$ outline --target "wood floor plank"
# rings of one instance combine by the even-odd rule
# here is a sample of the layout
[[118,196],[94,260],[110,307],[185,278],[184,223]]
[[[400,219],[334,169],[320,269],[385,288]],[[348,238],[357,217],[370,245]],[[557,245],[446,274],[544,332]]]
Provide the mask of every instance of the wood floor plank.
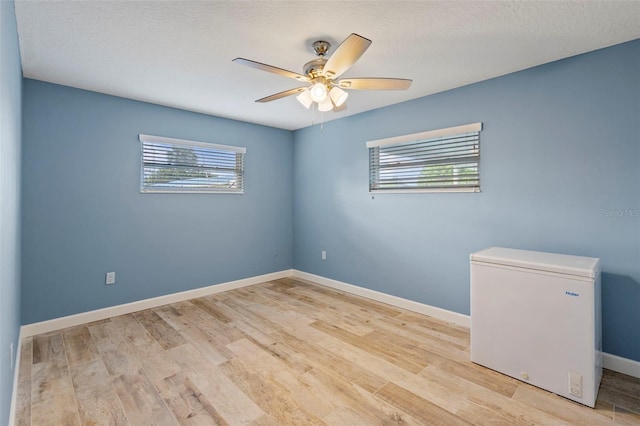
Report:
[[310,388],[302,382],[297,374],[283,367],[284,363],[276,357],[271,356],[249,340],[244,339],[232,343],[227,346],[236,354],[236,358],[248,364],[260,365],[261,370],[270,375],[276,382],[285,387],[290,391],[298,406],[303,407],[312,415],[318,418],[322,418],[332,411],[335,407],[328,402],[316,389]]
[[613,371],[605,370],[605,374],[603,374],[599,396],[600,399],[610,402],[616,406],[631,412],[640,413],[640,379],[624,375]]
[[[312,284],[306,287],[306,288],[311,290],[316,298],[319,295],[325,296],[331,299],[335,302],[350,304],[350,308],[352,311],[356,307],[367,312],[373,312],[385,317],[395,317],[407,312],[405,310],[383,303],[352,294],[322,286],[316,284]],[[306,280],[297,280],[303,282]]]
[[500,394],[506,397],[512,397],[519,387],[519,382],[508,376],[501,374],[490,369],[479,366],[468,361],[464,362],[459,362],[449,359],[444,359],[437,363],[438,367],[450,373],[481,386],[489,390]]
[[20,368],[18,372],[18,384],[16,400],[16,426],[26,426],[31,425],[31,375],[33,359],[33,337],[28,337],[23,340],[20,355]]
[[125,415],[120,401],[116,393],[105,365],[101,359],[78,364],[76,368],[72,369],[72,380],[77,402],[81,424],[86,425],[129,425],[129,421]]
[[61,332],[53,332],[36,336],[35,336],[32,343],[33,357],[33,364],[35,365],[40,363],[49,362],[59,366],[66,365],[66,356],[64,352],[64,347],[63,338]]
[[191,322],[184,316],[177,316],[169,310],[165,309],[158,309],[157,312],[167,323],[180,332],[185,341],[193,346],[205,356],[208,361],[216,365],[221,364],[229,359],[234,355],[222,344],[218,344],[212,336],[201,329],[198,325]]
[[470,423],[480,426],[512,426],[515,424],[513,420],[505,417],[481,405],[470,402],[463,403],[461,408],[456,411],[456,416],[466,420]]
[[[40,425],[79,425],[80,422],[76,400],[71,379],[67,373],[63,375],[53,375],[49,377],[36,376],[35,383],[32,382],[32,393],[31,424]],[[45,362],[37,365],[42,366]],[[68,371],[66,367],[64,371]]]
[[314,321],[305,315],[300,314],[289,310],[283,310],[276,304],[252,304],[245,307],[250,311],[261,317],[277,324],[282,328],[287,328],[297,324],[304,325],[312,323]]
[[369,405],[367,401],[363,399],[352,384],[345,381],[336,375],[328,374],[327,371],[321,368],[316,368],[300,376],[301,383],[313,390],[316,395],[321,398],[333,407],[332,413],[341,408],[349,410],[359,414],[361,418],[372,424],[378,423],[377,418],[385,416],[375,405]]
[[248,425],[252,426],[280,426],[281,424],[279,423],[269,415],[268,414],[264,414],[264,415],[257,419],[253,421]]
[[366,324],[373,319],[379,319],[383,320],[398,316],[398,312],[385,309],[368,309],[365,307],[354,305],[350,298],[357,297],[332,290],[327,291],[319,286],[307,285],[290,290],[295,294],[305,296],[312,300],[321,302],[327,305],[329,311],[333,312],[336,316],[351,319],[361,323]]
[[559,396],[549,392],[542,392],[538,389],[526,384],[519,385],[513,397],[514,400],[526,403],[528,405],[555,416],[570,423],[585,424],[594,425],[592,426],[610,424],[612,421],[612,413],[608,412],[602,412],[598,408],[594,409],[578,404],[567,404],[565,399]]
[[148,333],[160,344],[163,349],[170,349],[186,343],[185,339],[173,328],[164,321],[157,313],[152,310],[145,310],[132,314],[140,324],[144,326]]
[[301,339],[293,335],[286,331],[282,330],[273,335],[277,341],[290,347],[300,353],[304,353],[310,361],[318,365],[330,366],[331,369],[341,376],[346,378],[351,382],[361,387],[370,392],[375,392],[385,384],[387,380],[355,364],[336,355],[322,345],[315,344],[314,342]]
[[232,312],[236,319],[245,321],[246,322],[268,334],[283,328],[275,322],[261,316],[246,308],[246,305],[240,304],[236,299],[229,298],[219,302]]
[[338,407],[322,419],[323,423],[330,426],[342,426],[346,425],[355,426],[367,426],[372,424],[370,419],[364,418],[358,413],[354,411],[348,407]]
[[287,367],[298,374],[303,374],[311,368],[306,355],[290,347],[280,339],[278,339],[276,334],[267,335],[249,324],[242,321],[233,321],[233,326],[244,333],[247,339],[271,355],[278,358],[285,363]]
[[247,395],[264,411],[275,424],[290,424],[321,425],[322,421],[298,405],[288,388],[279,383],[268,371],[253,368],[253,364],[239,358],[235,358],[219,366],[221,370]]
[[196,306],[208,313],[211,316],[217,320],[223,323],[227,323],[232,321],[237,318],[237,316],[226,312],[224,307],[215,303],[214,300],[206,297],[197,299],[193,299],[191,303]]
[[446,322],[435,318],[409,311],[405,311],[396,318],[398,318],[437,332],[468,341],[470,336],[469,329]]
[[385,425],[418,425],[422,426],[423,422],[416,419],[411,416],[397,407],[388,403],[376,395],[359,387],[358,385],[354,385],[354,389],[359,392],[361,398],[369,402],[370,405],[375,406],[385,415],[380,418],[379,423]]
[[148,424],[157,425],[176,425],[178,424],[174,416],[169,410],[155,388],[145,374],[144,370],[140,369],[135,374],[123,374],[113,379],[113,385],[124,410],[126,416],[132,425],[144,425]]
[[422,371],[419,375],[429,380],[432,384],[438,382],[449,389],[453,393],[466,393],[466,400],[486,408],[510,420],[514,424],[526,424],[535,425],[539,424],[552,425],[567,425],[572,424],[557,417],[552,413],[546,412],[489,390],[472,382],[451,374],[435,366],[429,366]]
[[81,326],[73,327],[62,330],[62,334],[68,363],[71,370],[78,368],[84,363],[93,361],[99,358],[99,354],[92,339],[87,326]]
[[[88,327],[90,333],[98,351],[108,371],[113,378],[124,374],[136,374],[142,367],[143,363],[139,360],[136,352],[132,346],[125,341],[118,328],[112,321],[99,324]],[[150,354],[146,352],[144,358]],[[160,349],[158,344],[158,351]]]
[[638,413],[623,409],[623,408],[616,407],[614,411],[614,419],[613,423],[616,425],[635,426],[640,425],[640,414]]
[[368,321],[360,321],[351,317],[350,315],[340,315],[336,310],[325,303],[315,300],[310,297],[292,292],[285,293],[288,297],[283,298],[279,288],[266,288],[260,289],[264,295],[278,301],[279,303],[284,304],[286,308],[298,313],[306,316],[313,321],[318,320],[329,322],[343,329],[360,336],[367,334],[375,330],[368,325]]
[[[55,394],[60,388],[63,392],[67,390],[64,386],[70,381],[62,337],[61,333],[56,333],[38,337],[33,339],[34,357],[34,363],[31,367],[31,403],[35,405],[39,402],[50,399],[55,398]],[[36,364],[36,348],[38,348],[38,355]]]
[[350,344],[336,337],[327,334],[311,326],[303,326],[287,330],[287,332],[300,339],[316,342],[339,358],[346,360],[364,369],[373,374],[385,379],[386,381],[416,377],[416,375],[401,367],[356,346]]
[[640,380],[606,370],[594,410],[475,364],[469,361],[469,329],[291,277],[111,318],[23,339],[16,402],[16,424],[22,426],[98,424],[163,425],[241,425],[264,426],[297,425],[435,425],[439,424],[512,425],[640,425]]
[[185,307],[183,311],[183,316],[186,322],[190,324],[194,324],[211,336],[216,345],[225,345],[234,341],[244,338],[244,334],[233,327],[226,322],[222,322],[211,316],[209,312],[203,310],[198,306],[191,304],[185,304]]
[[265,346],[272,345],[275,341],[272,335],[264,333],[263,331],[256,327],[242,320],[236,320],[230,323],[233,327],[243,333],[245,337],[249,337],[254,341],[260,344]]
[[191,382],[197,387],[202,394],[202,398],[206,399],[228,424],[246,424],[257,419],[265,413],[244,393],[216,366],[207,362],[205,358],[194,348],[187,344],[171,349],[171,352],[175,360],[182,368]]
[[149,356],[144,362],[143,365],[144,370],[152,383],[156,384],[160,381],[172,376],[182,371],[181,366],[177,363],[169,350],[163,350]]
[[246,287],[240,288],[235,290],[238,295],[239,295],[238,299],[248,306],[253,304],[264,305],[269,305],[274,304],[275,300],[269,297],[264,295],[260,290],[261,285],[254,285]]
[[385,332],[397,337],[411,341],[422,347],[431,348],[434,346],[442,348],[446,351],[450,348],[454,348],[462,352],[467,353],[466,359],[468,359],[469,337],[456,337],[404,320],[400,315],[399,317],[382,319],[374,318],[369,321],[371,327],[380,332]]
[[329,395],[333,403],[338,407],[322,419],[337,418],[337,412],[342,416],[348,413],[358,414],[361,423],[370,424],[392,424],[401,418],[406,424],[410,422],[409,416],[398,407],[391,406],[376,395],[370,394],[365,390],[325,367],[319,366],[302,375],[302,380],[310,386],[323,389],[324,394]]
[[375,394],[390,404],[396,406],[406,412],[429,425],[439,426],[468,425],[471,424],[449,412],[394,383],[388,383]]
[[416,355],[417,347],[412,350],[406,350],[393,344],[387,340],[374,335],[360,336],[355,335],[334,325],[321,321],[315,321],[311,326],[326,333],[344,341],[345,342],[369,352],[413,373],[418,373],[427,365],[427,361],[425,357]]
[[176,418],[180,425],[186,425],[191,426],[200,425],[204,426],[215,425],[227,426],[228,424],[211,403],[206,398],[185,372],[179,372],[160,381],[158,384],[159,393]]
[[159,342],[154,338],[151,335],[145,327],[139,323],[133,315],[128,314],[111,318],[111,323],[117,330],[118,334],[122,336],[123,340],[131,346],[135,353],[139,355],[142,360],[149,354],[151,354],[163,349]]
[[612,390],[616,392],[623,393],[632,396],[638,396],[640,399],[640,378],[633,377],[607,369],[601,380],[601,386],[606,389]]

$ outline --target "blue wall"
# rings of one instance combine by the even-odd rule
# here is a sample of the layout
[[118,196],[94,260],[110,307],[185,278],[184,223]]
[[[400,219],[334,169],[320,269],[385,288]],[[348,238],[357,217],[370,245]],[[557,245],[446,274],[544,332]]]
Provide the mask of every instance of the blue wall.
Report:
[[14,361],[17,352],[20,318],[20,166],[22,74],[13,2],[0,1],[0,424],[8,424],[14,370],[10,369],[10,354],[8,349],[13,342],[13,355]]
[[[603,344],[605,352],[640,361],[640,93],[640,41],[635,41],[423,98],[326,123],[322,132],[317,126],[295,131],[294,157],[294,268],[465,314],[469,314],[469,254],[490,245],[600,257],[603,270]],[[485,125],[481,137],[481,193],[376,194],[374,199],[368,192],[368,153],[364,141],[481,121]],[[322,262],[320,252],[327,249],[327,260]]]
[[[292,268],[292,133],[288,131],[223,119],[26,79],[24,83],[23,116],[23,324],[287,269]],[[139,133],[247,147],[244,195],[230,194],[143,194],[139,192],[140,152]],[[105,272],[115,271],[117,283],[111,287],[104,284]]]

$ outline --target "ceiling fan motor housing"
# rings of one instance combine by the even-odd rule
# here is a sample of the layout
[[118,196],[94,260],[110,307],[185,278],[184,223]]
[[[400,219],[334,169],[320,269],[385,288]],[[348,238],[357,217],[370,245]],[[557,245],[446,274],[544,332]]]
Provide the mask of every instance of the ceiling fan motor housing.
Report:
[[330,43],[322,40],[318,40],[313,43],[313,49],[318,58],[310,61],[305,64],[303,68],[304,74],[308,76],[312,79],[314,79],[320,76],[325,65],[328,60],[324,58],[330,47]]
[[303,68],[304,74],[308,76],[312,79],[314,79],[320,76],[324,67],[327,61],[328,60],[322,57],[312,60],[306,63]]

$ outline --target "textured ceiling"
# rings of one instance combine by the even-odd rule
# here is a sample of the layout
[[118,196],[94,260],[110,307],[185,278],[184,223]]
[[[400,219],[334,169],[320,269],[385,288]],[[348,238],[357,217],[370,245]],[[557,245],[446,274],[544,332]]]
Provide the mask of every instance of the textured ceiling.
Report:
[[264,104],[255,103],[254,99],[299,86],[298,81],[231,63],[235,57],[243,57],[301,73],[303,64],[314,58],[310,43],[322,38],[332,43],[331,51],[353,31],[372,40],[373,44],[362,57],[343,77],[396,77],[414,79],[409,91],[350,92],[347,111],[325,113],[321,119],[326,121],[453,88],[626,41],[640,38],[640,1],[276,1],[46,1],[16,0],[16,11],[23,71],[25,77],[168,106],[287,129],[303,128],[312,124],[313,114],[291,97]]

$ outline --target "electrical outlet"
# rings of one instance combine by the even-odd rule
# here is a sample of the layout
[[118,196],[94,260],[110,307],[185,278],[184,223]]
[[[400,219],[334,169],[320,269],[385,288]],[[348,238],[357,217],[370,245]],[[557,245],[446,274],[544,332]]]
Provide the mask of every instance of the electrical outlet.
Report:
[[568,375],[569,383],[569,394],[577,397],[582,398],[583,394],[582,383],[582,375],[574,372],[569,371]]
[[116,279],[115,276],[115,272],[109,272],[107,273],[106,274],[105,283],[106,285],[110,285],[115,284]]
[[14,357],[13,342],[11,342],[10,345],[10,370],[13,370],[14,366]]
[[272,253],[273,257],[277,257],[278,255],[278,250],[277,248],[273,248],[273,249]]
[[327,254],[325,250],[324,249],[321,253],[321,259],[324,261],[328,260],[327,259]]

